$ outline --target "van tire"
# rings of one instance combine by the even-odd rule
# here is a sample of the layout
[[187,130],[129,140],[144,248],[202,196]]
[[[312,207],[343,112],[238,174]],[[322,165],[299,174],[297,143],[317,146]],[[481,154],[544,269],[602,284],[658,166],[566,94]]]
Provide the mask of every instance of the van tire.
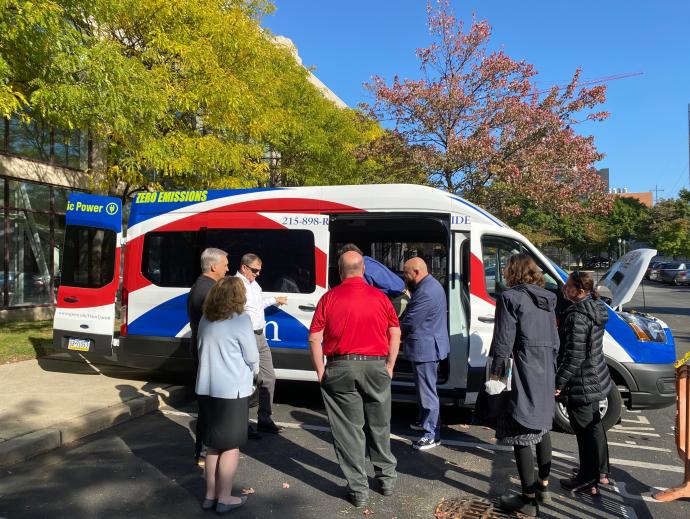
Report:
[[[621,394],[617,386],[614,385],[606,400],[606,411],[602,418],[602,422],[605,430],[607,431],[615,425],[619,423],[623,404]],[[574,432],[570,424],[564,402],[557,401],[554,416],[554,423],[557,429],[573,435]]]

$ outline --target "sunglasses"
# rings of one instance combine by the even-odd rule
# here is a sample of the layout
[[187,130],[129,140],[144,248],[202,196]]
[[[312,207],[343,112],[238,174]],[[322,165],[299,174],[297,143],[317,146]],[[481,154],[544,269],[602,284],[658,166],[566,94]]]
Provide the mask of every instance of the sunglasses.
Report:
[[258,275],[260,274],[261,270],[261,268],[255,268],[248,266],[245,265],[253,274]]

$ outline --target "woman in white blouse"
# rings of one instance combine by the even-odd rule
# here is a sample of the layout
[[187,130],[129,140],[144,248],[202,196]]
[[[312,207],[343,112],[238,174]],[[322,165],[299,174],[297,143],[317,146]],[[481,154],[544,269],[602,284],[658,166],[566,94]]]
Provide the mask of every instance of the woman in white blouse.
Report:
[[239,460],[239,448],[247,442],[248,400],[252,392],[253,377],[259,372],[259,355],[250,318],[243,311],[246,300],[245,288],[240,280],[234,277],[226,277],[212,287],[206,298],[198,331],[199,363],[195,392],[199,395],[199,413],[205,417],[207,425],[204,443],[207,448],[206,467],[206,495],[201,507],[207,510],[213,508],[220,514],[240,507],[246,502],[247,496],[232,496],[232,486]]

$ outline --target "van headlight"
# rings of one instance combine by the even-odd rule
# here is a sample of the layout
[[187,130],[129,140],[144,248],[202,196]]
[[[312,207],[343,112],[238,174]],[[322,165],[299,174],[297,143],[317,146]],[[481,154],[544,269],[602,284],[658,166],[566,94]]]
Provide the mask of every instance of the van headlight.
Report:
[[665,332],[661,324],[655,320],[640,314],[635,314],[627,312],[620,312],[618,313],[631,328],[635,333],[640,341],[665,343],[667,339]]

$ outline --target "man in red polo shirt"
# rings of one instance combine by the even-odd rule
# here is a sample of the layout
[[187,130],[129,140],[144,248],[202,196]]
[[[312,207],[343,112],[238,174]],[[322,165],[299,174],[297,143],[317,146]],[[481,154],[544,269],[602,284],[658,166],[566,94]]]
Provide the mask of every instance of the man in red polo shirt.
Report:
[[[396,470],[397,461],[390,450],[391,380],[400,342],[400,328],[396,313],[389,299],[379,290],[367,284],[363,278],[364,268],[362,255],[354,251],[343,253],[339,260],[339,270],[342,283],[325,294],[318,303],[310,329],[309,341],[312,360],[317,373],[334,440],[334,447],[341,468],[347,481],[350,501],[358,508],[367,504],[369,487],[365,466],[366,447],[384,496],[391,495],[397,477]],[[323,360],[324,355],[329,359],[325,368]]]

